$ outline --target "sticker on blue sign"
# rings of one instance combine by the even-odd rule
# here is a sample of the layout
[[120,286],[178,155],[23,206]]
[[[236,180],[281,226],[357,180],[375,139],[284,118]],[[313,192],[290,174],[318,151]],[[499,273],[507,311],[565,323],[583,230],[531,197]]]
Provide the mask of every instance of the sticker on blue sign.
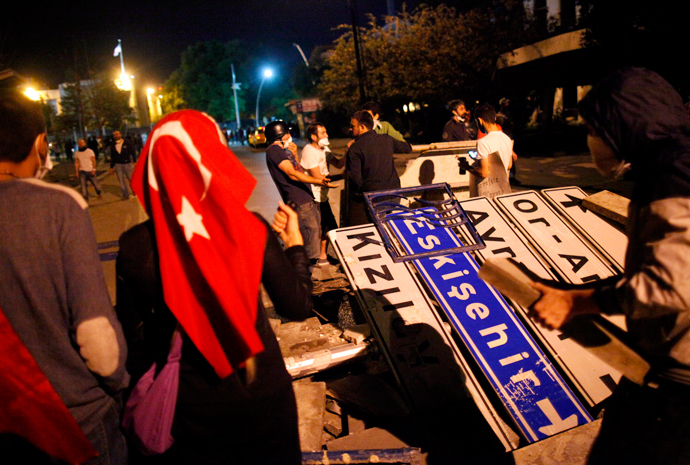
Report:
[[[415,265],[510,414],[529,442],[534,442],[566,430],[592,421],[592,418],[560,376],[501,295],[477,276],[478,265],[468,253],[462,253],[414,260]],[[446,228],[437,228],[427,222],[418,220],[418,215],[411,215],[409,219],[401,219],[390,223],[397,238],[410,253],[439,248],[449,248],[461,241]]]

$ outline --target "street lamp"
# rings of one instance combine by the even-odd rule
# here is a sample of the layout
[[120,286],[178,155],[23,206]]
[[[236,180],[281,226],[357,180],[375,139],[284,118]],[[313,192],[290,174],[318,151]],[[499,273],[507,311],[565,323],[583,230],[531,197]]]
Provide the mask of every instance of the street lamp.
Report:
[[256,128],[258,129],[260,127],[259,120],[260,122],[259,115],[259,102],[262,88],[265,80],[273,76],[273,72],[270,68],[266,68],[263,72],[263,76],[260,85],[257,95],[256,108],[255,117],[256,115]]

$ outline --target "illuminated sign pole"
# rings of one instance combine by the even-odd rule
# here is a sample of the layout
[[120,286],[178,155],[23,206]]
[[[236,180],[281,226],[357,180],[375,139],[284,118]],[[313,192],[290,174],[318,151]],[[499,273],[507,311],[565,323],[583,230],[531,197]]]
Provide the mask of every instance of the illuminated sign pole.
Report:
[[241,83],[236,83],[236,77],[234,68],[234,64],[231,64],[232,77],[233,83],[232,85],[235,105],[236,115],[237,126],[237,130],[239,130],[241,126],[240,116],[237,95],[237,91],[240,90]]

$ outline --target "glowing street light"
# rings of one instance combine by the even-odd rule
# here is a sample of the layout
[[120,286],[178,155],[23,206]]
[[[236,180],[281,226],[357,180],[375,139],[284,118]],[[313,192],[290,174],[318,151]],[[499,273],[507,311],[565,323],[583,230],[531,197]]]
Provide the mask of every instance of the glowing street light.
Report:
[[31,100],[36,101],[40,100],[40,94],[34,89],[30,87],[26,89],[24,93],[26,97],[27,97]]
[[257,95],[256,108],[255,117],[256,115],[256,126],[257,130],[260,126],[259,109],[259,104],[261,92],[264,82],[267,78],[271,78],[273,76],[273,72],[270,68],[266,68],[263,72],[263,76],[260,85]]

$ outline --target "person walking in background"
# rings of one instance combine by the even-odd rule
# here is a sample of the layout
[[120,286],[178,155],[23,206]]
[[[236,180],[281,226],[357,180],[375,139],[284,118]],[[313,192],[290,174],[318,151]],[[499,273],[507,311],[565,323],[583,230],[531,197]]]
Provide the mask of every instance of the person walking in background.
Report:
[[114,141],[110,149],[110,154],[111,160],[109,174],[115,172],[120,186],[124,201],[130,198],[130,192],[131,179],[133,168],[133,163],[136,158],[136,153],[133,144],[124,140],[120,131],[113,131],[113,137]]
[[258,288],[262,282],[279,314],[299,321],[309,316],[312,306],[309,260],[299,230],[297,213],[282,203],[272,225],[286,246],[285,253],[264,219],[244,208],[256,182],[227,146],[227,142],[212,119],[197,111],[187,110],[169,114],[156,125],[133,175],[133,189],[151,219],[122,234],[117,262],[117,309],[131,351],[127,363],[135,382],[154,362],[165,363],[174,333],[179,332],[182,342],[178,389],[171,434],[175,441],[162,458],[165,463],[301,464],[295,396],[278,344],[265,313]]
[[89,198],[88,191],[88,182],[91,182],[95,189],[98,199],[102,198],[102,191],[96,176],[96,158],[92,149],[88,148],[86,142],[82,139],[78,139],[78,150],[75,154],[75,174],[80,180],[83,196],[87,202]]

